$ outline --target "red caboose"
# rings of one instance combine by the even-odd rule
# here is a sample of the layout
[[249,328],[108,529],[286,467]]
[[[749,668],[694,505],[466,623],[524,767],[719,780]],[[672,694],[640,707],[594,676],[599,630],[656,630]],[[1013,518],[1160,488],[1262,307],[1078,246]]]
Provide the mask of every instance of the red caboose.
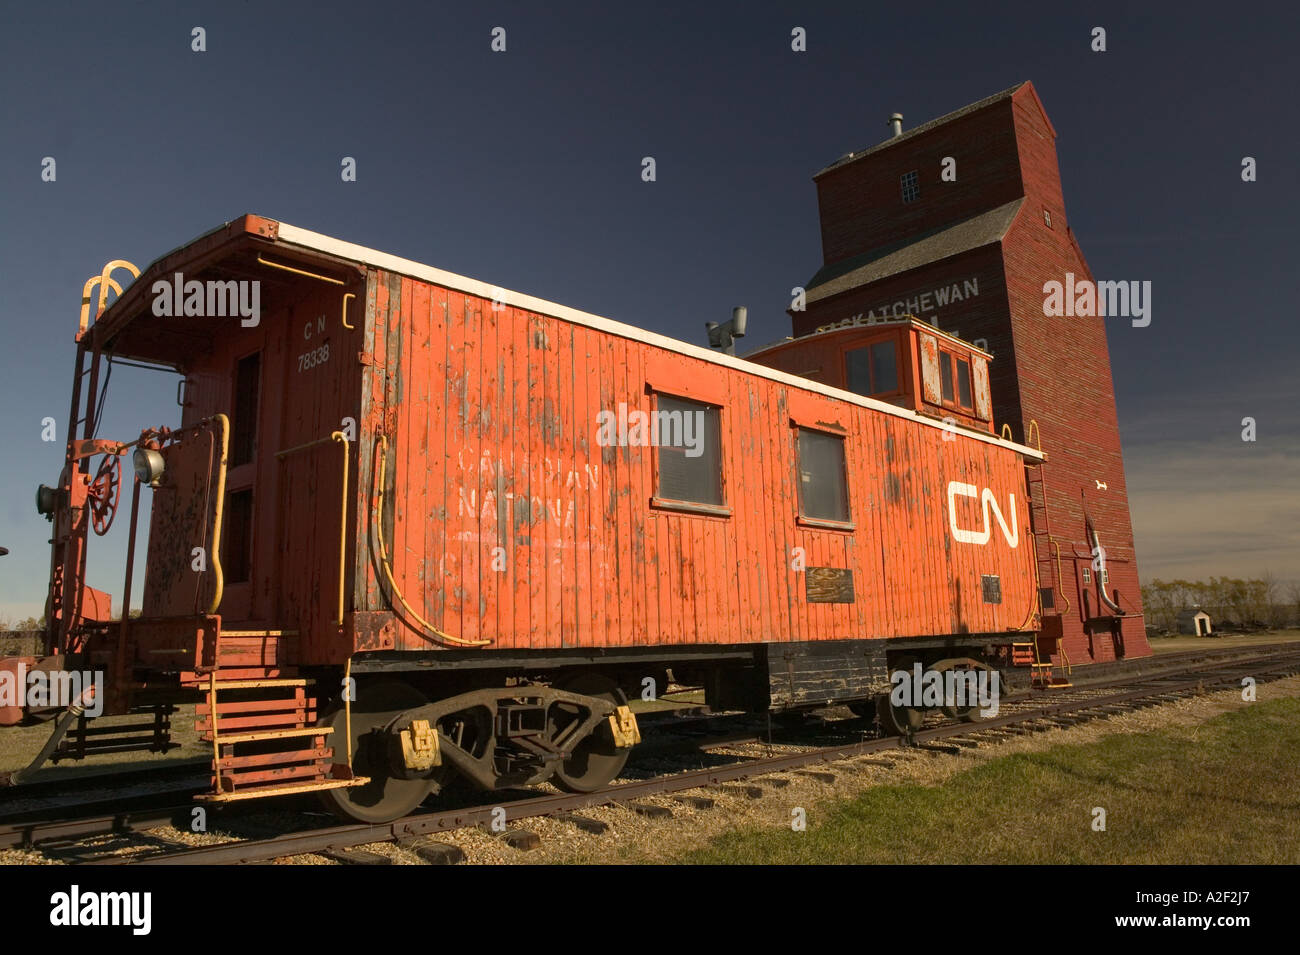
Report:
[[[602,787],[618,774],[639,734],[626,700],[674,680],[704,686],[710,706],[759,710],[843,703],[875,709],[894,667],[1005,667],[1032,659],[1040,597],[1024,471],[1044,455],[996,435],[989,405],[987,353],[918,321],[831,330],[738,359],[257,216],[243,216],[155,262],[79,335],[68,466],[40,503],[55,524],[46,667],[95,667],[107,672],[107,713],[153,712],[161,728],[175,704],[193,699],[212,750],[215,801],[318,789],[343,813],[362,820],[393,819],[457,774],[486,789],[550,780],[577,792]],[[95,439],[99,369],[108,360],[172,367],[183,376],[181,427],[148,426],[137,438]],[[84,582],[85,545],[121,505],[135,529],[148,515],[149,541],[141,616],[109,620]],[[112,742],[70,713],[61,753],[80,756]],[[882,706],[883,721],[897,730],[913,726],[918,711]],[[113,476],[128,450],[136,467],[129,496]]]

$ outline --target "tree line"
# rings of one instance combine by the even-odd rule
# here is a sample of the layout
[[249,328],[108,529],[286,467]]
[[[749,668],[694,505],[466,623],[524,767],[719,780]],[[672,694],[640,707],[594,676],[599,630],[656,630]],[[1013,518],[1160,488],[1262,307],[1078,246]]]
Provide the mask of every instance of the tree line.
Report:
[[1181,579],[1166,581],[1157,578],[1141,586],[1141,592],[1147,624],[1159,630],[1176,630],[1178,612],[1185,609],[1200,609],[1209,614],[1215,628],[1252,627],[1282,628],[1300,620],[1300,582],[1285,583],[1266,571],[1261,577],[1247,579],[1226,577],[1212,577],[1207,580],[1189,581]]

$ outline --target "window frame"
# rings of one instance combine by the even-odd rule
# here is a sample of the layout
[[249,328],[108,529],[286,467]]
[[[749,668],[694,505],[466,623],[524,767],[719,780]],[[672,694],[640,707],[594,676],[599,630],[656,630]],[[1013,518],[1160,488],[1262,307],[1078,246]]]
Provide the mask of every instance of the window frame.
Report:
[[[912,170],[901,174],[900,179],[900,192],[903,204],[909,204],[919,200],[921,194],[919,176],[919,170]],[[911,194],[909,199],[909,186]]]
[[[693,515],[726,518],[732,515],[733,510],[729,503],[726,460],[722,436],[726,433],[725,405],[696,395],[683,394],[678,390],[647,383],[647,392],[651,400],[650,416],[652,439],[650,448],[652,493],[649,504],[652,509]],[[658,411],[661,397],[715,409],[718,419],[718,487],[721,504],[687,501],[660,496],[660,473],[661,447],[658,442]]]
[[[848,437],[847,433],[814,426],[792,416],[790,420],[793,448],[793,474],[795,486],[794,500],[796,525],[832,531],[851,532],[857,528],[853,517],[852,492],[849,468]],[[844,501],[847,519],[843,521],[809,516],[804,513],[802,466],[800,451],[800,431],[806,431],[840,440],[842,453]]]
[[844,390],[860,395],[851,388],[849,354],[863,350],[868,350],[867,368],[871,383],[874,387],[874,372],[871,365],[870,348],[887,343],[893,346],[894,358],[895,388],[891,391],[874,392],[861,396],[884,400],[908,393],[905,386],[902,358],[904,348],[900,346],[899,336],[891,335],[886,337],[872,339],[845,346],[842,353]]
[[[938,355],[940,378],[940,405],[976,417],[975,388],[972,356],[968,354],[962,355],[941,345],[938,350]],[[959,364],[965,364],[971,404],[967,405],[960,403]],[[952,399],[945,397],[943,391],[944,370],[947,369],[952,392]]]

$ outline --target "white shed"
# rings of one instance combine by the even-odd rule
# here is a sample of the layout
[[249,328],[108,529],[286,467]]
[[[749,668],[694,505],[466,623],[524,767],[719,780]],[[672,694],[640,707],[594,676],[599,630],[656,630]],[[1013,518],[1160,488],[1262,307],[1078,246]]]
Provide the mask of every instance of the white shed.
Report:
[[1186,609],[1179,612],[1177,616],[1177,629],[1179,633],[1207,636],[1212,633],[1211,619],[1208,613],[1198,609]]

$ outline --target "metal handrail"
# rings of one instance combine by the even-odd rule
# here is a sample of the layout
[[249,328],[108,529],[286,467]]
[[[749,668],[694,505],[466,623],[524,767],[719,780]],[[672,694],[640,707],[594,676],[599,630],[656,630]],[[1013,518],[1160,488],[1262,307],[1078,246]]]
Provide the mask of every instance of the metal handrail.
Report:
[[493,641],[489,639],[469,640],[447,634],[431,624],[412,608],[402,594],[396,582],[388,555],[383,533],[383,492],[386,464],[387,436],[381,433],[378,437],[381,449],[377,482],[375,494],[377,515],[376,528],[376,537],[379,548],[380,563],[393,594],[409,615],[426,630],[433,634],[437,640],[460,646],[489,646]]
[[226,482],[230,425],[229,420],[225,414],[217,413],[204,424],[216,423],[221,425],[220,457],[218,464],[218,479],[211,554],[211,561],[216,581],[214,595],[207,613],[215,614],[220,604],[224,590],[224,577],[220,559],[220,546]]
[[347,506],[349,479],[349,441],[341,431],[334,431],[329,436],[282,450],[276,453],[276,458],[282,460],[288,455],[334,441],[340,442],[343,451],[342,472],[342,486],[339,533],[338,590],[336,622],[340,627],[343,623],[345,572]]
[[338,285],[345,285],[344,280],[322,275],[301,269],[279,263],[273,262],[265,259],[259,254],[256,260],[261,264],[318,280]]

